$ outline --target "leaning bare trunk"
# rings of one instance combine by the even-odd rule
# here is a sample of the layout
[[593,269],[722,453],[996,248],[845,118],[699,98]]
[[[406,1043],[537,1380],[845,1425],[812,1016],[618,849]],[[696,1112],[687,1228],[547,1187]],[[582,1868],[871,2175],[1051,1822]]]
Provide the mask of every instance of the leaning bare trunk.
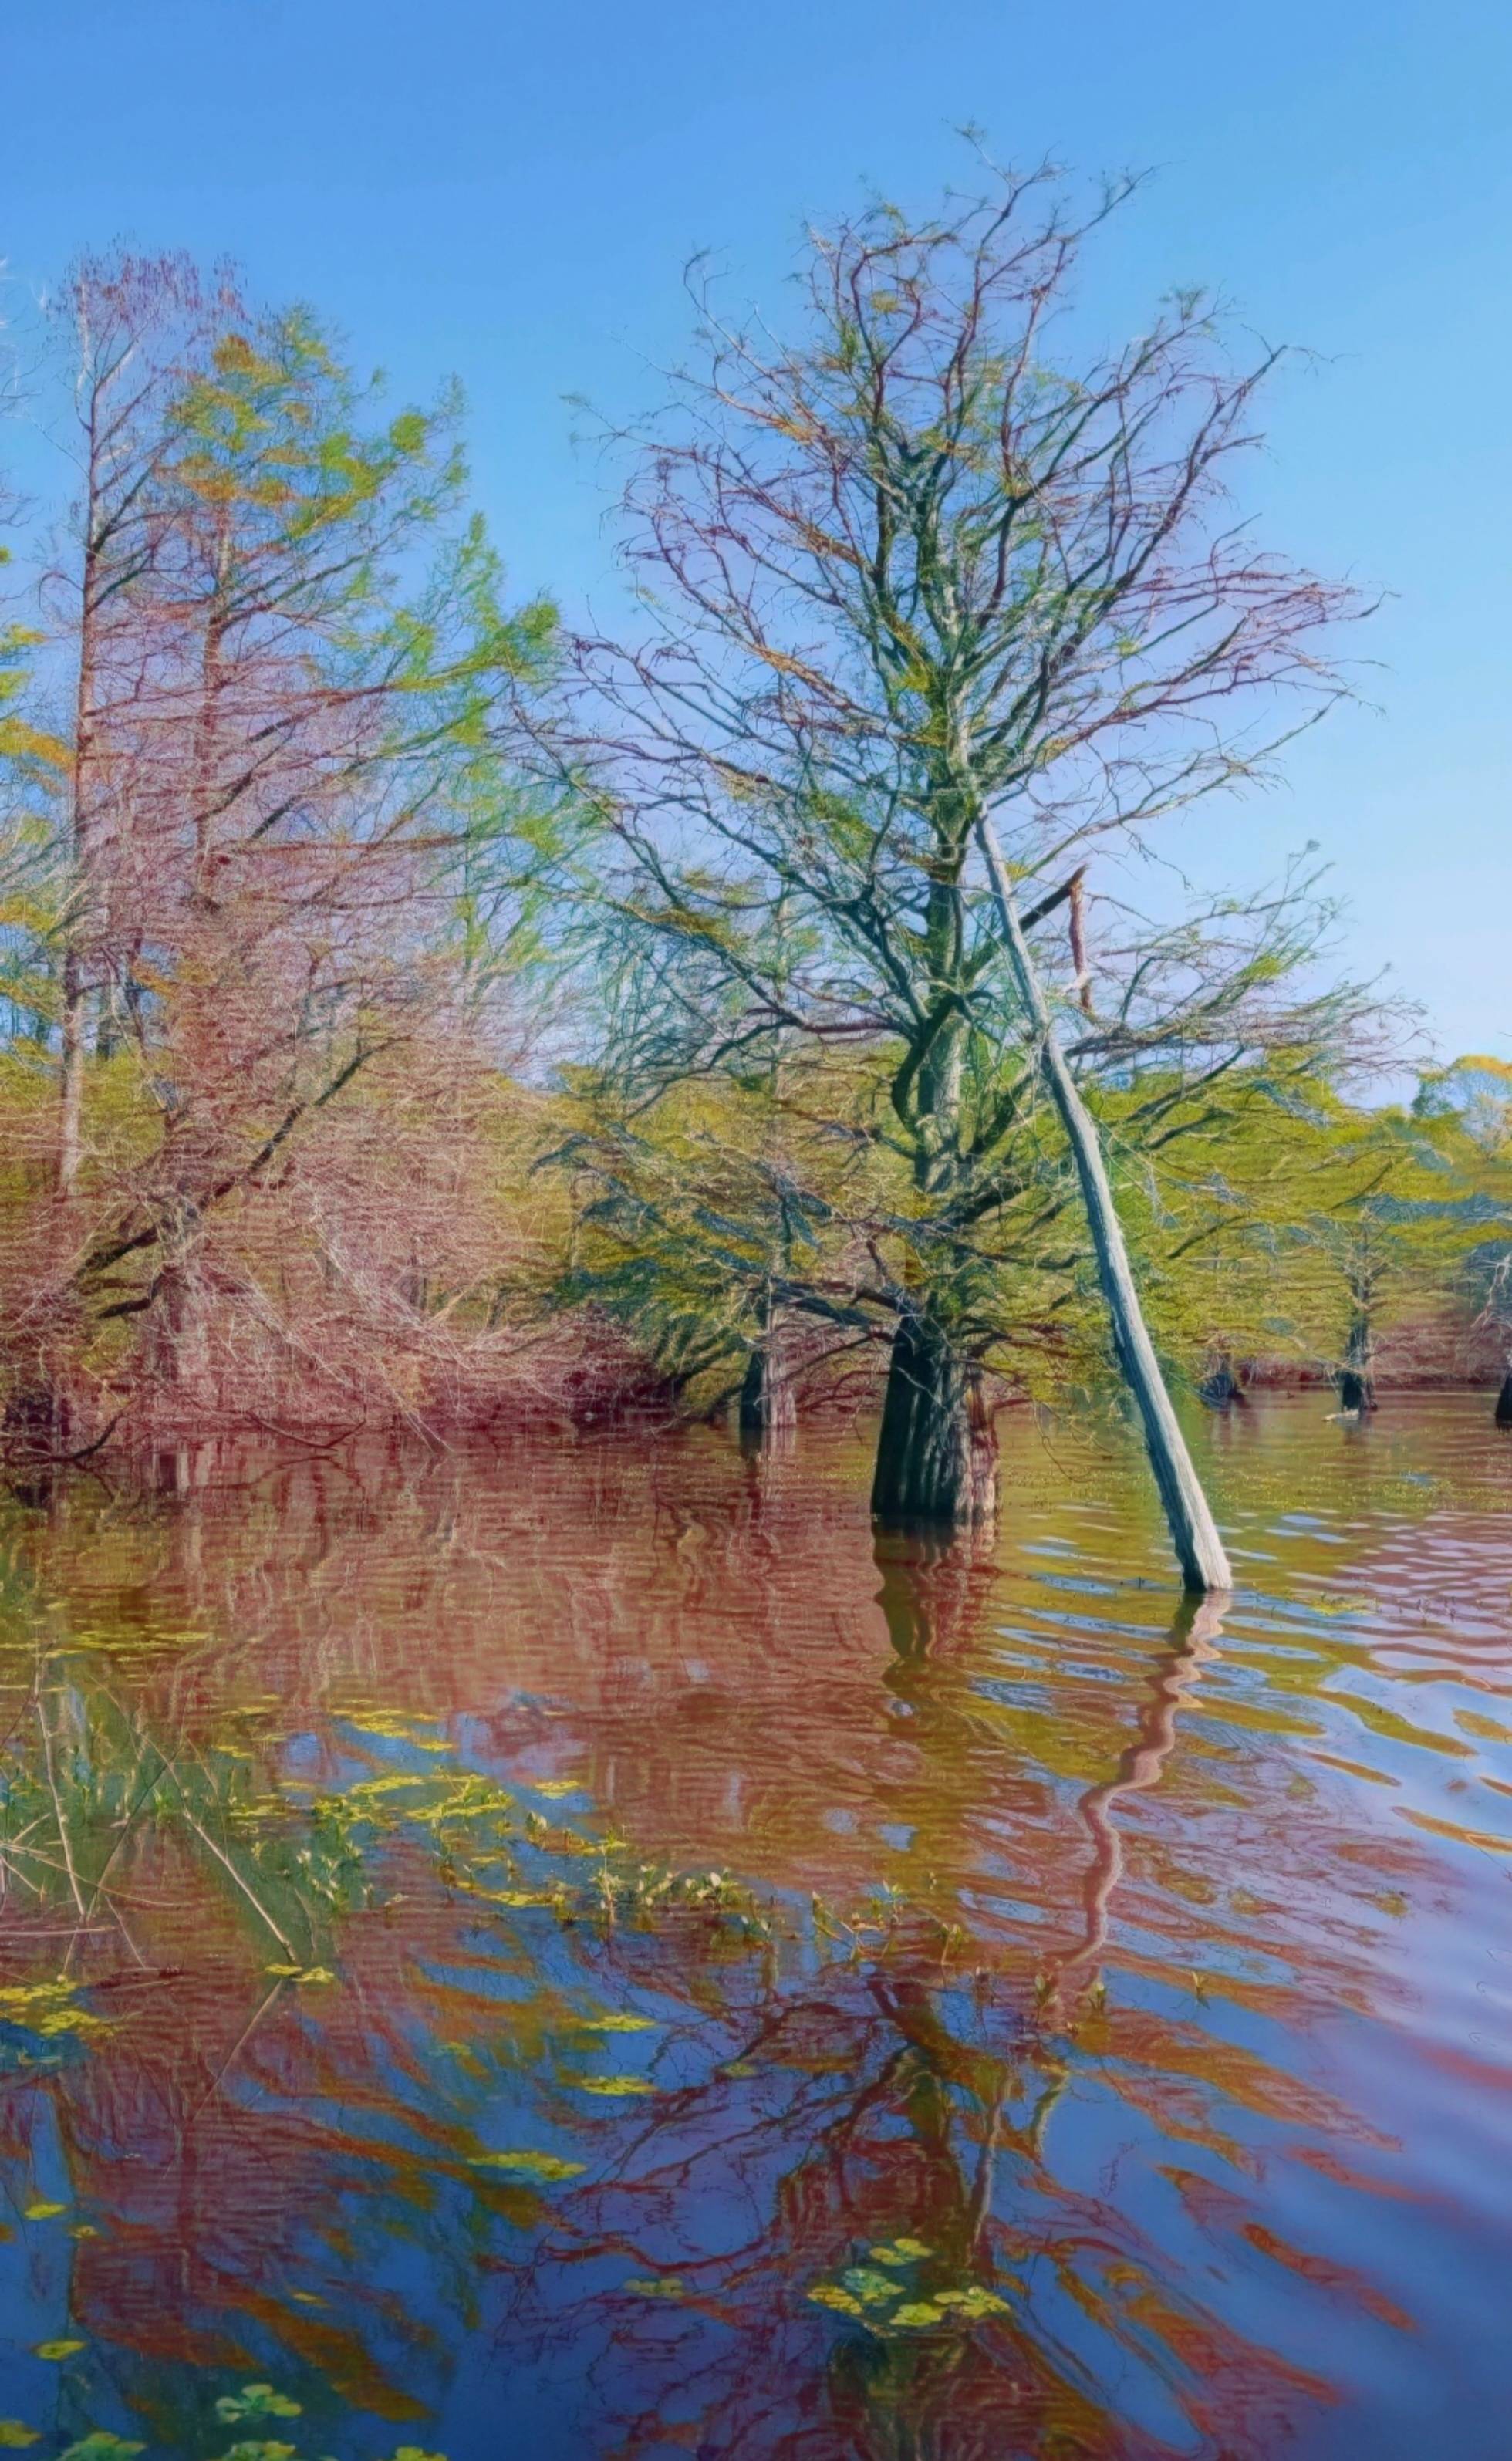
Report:
[[962,1527],[990,1522],[996,1506],[996,1445],[979,1374],[955,1349],[943,1328],[926,1314],[910,1312],[901,1316],[892,1346],[871,1500],[873,1516],[885,1527],[921,1523]]
[[1139,1410],[1147,1450],[1187,1591],[1198,1594],[1232,1588],[1232,1573],[1175,1413],[1144,1319],[1096,1129],[1057,1041],[990,824],[983,814],[976,825],[1000,915],[1015,982],[1037,1038],[1039,1068],[1073,1151],[1119,1365]]

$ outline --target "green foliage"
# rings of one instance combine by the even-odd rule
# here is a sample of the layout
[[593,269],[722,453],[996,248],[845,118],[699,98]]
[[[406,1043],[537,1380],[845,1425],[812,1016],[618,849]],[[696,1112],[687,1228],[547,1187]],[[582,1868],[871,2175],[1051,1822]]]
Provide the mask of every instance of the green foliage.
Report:
[[462,802],[475,836],[483,831],[482,808],[505,788],[491,730],[511,692],[544,680],[555,652],[557,616],[544,598],[506,612],[502,566],[479,515],[465,510],[466,469],[458,440],[460,402],[454,389],[430,410],[380,416],[381,380],[360,386],[308,311],[295,310],[222,336],[203,374],[187,384],[169,413],[177,440],[160,478],[165,505],[199,544],[209,614],[217,626],[264,634],[285,656],[292,644],[327,685],[361,698],[369,717],[361,740],[339,746],[346,776],[369,775],[387,800],[397,792],[414,813],[433,794],[442,813]]
[[[1226,1081],[1173,1145],[1163,1129],[1156,1151],[1122,1156],[1125,1210],[1139,1249],[1151,1316],[1167,1346],[1195,1366],[1222,1358],[1267,1359],[1334,1373],[1368,1359],[1379,1336],[1406,1327],[1466,1326],[1483,1301],[1484,1261],[1504,1252],[1512,1226],[1512,1176],[1489,1165],[1451,1108],[1418,1102],[1409,1111],[1354,1107],[1315,1070],[1284,1075],[1271,1064]],[[1116,1107],[1106,1116],[1116,1150],[1122,1124]]]
[[[1335,688],[1313,637],[1350,600],[1210,534],[1210,489],[1246,429],[1253,382],[1223,366],[1202,301],[1172,301],[1130,352],[1082,366],[1024,347],[1084,233],[1033,181],[913,220],[884,204],[813,242],[799,329],[775,351],[714,316],[629,485],[650,630],[634,653],[565,653],[550,600],[518,606],[468,490],[458,393],[395,408],[307,308],[261,311],[160,269],[165,323],[131,442],[131,538],[103,570],[112,670],[150,679],[117,708],[105,692],[89,745],[49,732],[58,667],[83,649],[31,623],[0,633],[1,1320],[15,1385],[82,1378],[99,1416],[154,1378],[239,1377],[250,1350],[279,1391],[304,1366],[328,1410],[415,1412],[430,1368],[453,1391],[519,1327],[592,1343],[606,1325],[667,1399],[713,1409],[756,1371],[834,1376],[922,1312],[962,1359],[1047,1401],[1118,1385],[1080,1195],[971,849],[979,817],[1001,828],[1069,1062],[1101,1131],[1156,1337],[1176,1370],[1268,1356],[1332,1368],[1395,1322],[1512,1317],[1506,1064],[1468,1059],[1426,1078],[1411,1115],[1358,1110],[1343,1092],[1372,1003],[1318,971],[1334,910],[1305,872],[1254,901],[1212,898],[1160,925],[1095,893],[1097,851],[1253,773],[1256,736],[1226,714],[1261,684],[1325,703]],[[339,1913],[360,1882],[336,1811],[287,1869],[222,1769],[202,1811],[237,1835],[257,1890]],[[70,1243],[51,1233],[68,952],[84,977],[83,1147]],[[82,845],[85,751],[144,836]],[[291,1916],[288,1981],[321,1968],[309,1928]],[[328,1302],[339,1330],[325,1350],[309,1322]]]
[[[0,1121],[7,1132],[7,1238],[0,1242],[0,1322],[36,1327],[17,1372],[40,1381],[180,1369],[178,1330],[160,1330],[187,1289],[239,1292],[271,1374],[315,1352],[295,1324],[342,1251],[344,1290],[367,1309],[374,1352],[390,1281],[410,1271],[403,1225],[392,1269],[365,1253],[373,1189],[351,1188],[351,1231],[331,1218],[330,1180],[351,1172],[350,1152],[317,1189],[297,1166],[364,1106],[399,1114],[417,1076],[474,1082],[506,987],[522,1020],[571,936],[556,894],[560,872],[594,817],[568,786],[527,779],[520,760],[522,712],[552,679],[558,619],[545,598],[511,607],[500,561],[468,498],[457,396],[394,414],[306,310],[253,315],[227,292],[188,331],[168,311],[181,277],[147,268],[144,301],[104,270],[124,357],[151,369],[104,471],[90,463],[84,539],[90,614],[30,670],[31,634],[0,640],[0,776],[11,785],[0,830]],[[56,1032],[64,1012],[84,1055],[76,1222],[63,1260],[42,1209],[60,1166]],[[90,678],[77,741],[39,732],[61,662]],[[463,1159],[481,1182],[492,1165],[486,1125]],[[123,700],[109,679],[130,670],[145,680]],[[404,1285],[431,1297],[421,1268]]]
[[875,1072],[807,1059],[737,1078],[726,1075],[672,1085],[655,1101],[634,1105],[586,1075],[574,1085],[567,1135],[549,1159],[576,1191],[572,1253],[557,1297],[563,1307],[593,1306],[632,1330],[671,1385],[713,1399],[739,1380],[752,1351],[766,1339],[775,1309],[795,1308],[836,1345],[865,1329],[866,1316],[856,1295],[862,1226],[885,1214],[896,1175],[866,1136],[864,1123],[875,1098]]
[[[605,657],[594,676],[613,714],[622,852],[605,934],[613,1121],[597,1224],[616,1232],[624,1258],[599,1295],[632,1314],[678,1375],[699,1354],[696,1283],[724,1275],[725,1305],[707,1340],[725,1359],[763,1322],[762,1275],[782,1307],[822,1315],[839,1289],[841,1325],[884,1339],[901,1316],[930,1317],[948,1350],[1040,1391],[1101,1380],[1109,1366],[1079,1188],[1062,1134],[1042,1107],[1036,1028],[1014,986],[973,847],[987,817],[1003,836],[1048,980],[1068,918],[1075,980],[1051,1005],[1081,1090],[1118,1139],[1125,1177],[1144,1176],[1157,1242],[1166,1209],[1153,1153],[1198,1127],[1217,1081],[1331,1067],[1349,1047],[1367,1005],[1351,986],[1319,990],[1314,967],[1331,911],[1306,875],[1247,905],[1213,898],[1169,928],[1110,909],[1090,950],[1080,902],[1087,861],[1100,846],[1254,774],[1257,738],[1235,712],[1270,685],[1324,705],[1334,688],[1310,635],[1351,608],[1349,594],[1255,564],[1211,523],[1213,495],[1259,382],[1221,364],[1205,303],[1175,300],[1125,352],[1077,367],[1046,358],[1047,319],[1082,238],[1103,218],[1006,174],[990,194],[911,219],[884,203],[812,240],[797,332],[778,343],[708,310],[693,371],[680,380],[631,480],[632,552],[647,575],[653,646]],[[724,1085],[727,1119],[760,1070],[824,1072],[841,1050],[860,1097],[840,1121],[835,1149],[856,1163],[842,1194],[786,1140],[761,1184],[728,1166],[728,1141],[690,1141],[675,1191],[645,1117],[672,1081]],[[817,1268],[786,1231],[823,1199]],[[776,1205],[779,1171],[806,1202]]]

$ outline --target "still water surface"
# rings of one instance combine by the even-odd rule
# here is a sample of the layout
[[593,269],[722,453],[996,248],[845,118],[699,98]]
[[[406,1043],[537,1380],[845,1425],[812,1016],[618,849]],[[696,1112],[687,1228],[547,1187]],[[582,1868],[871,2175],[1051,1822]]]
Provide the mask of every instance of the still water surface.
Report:
[[1480,1394],[1394,1402],[1365,1430],[1329,1423],[1317,1399],[1267,1403],[1197,1430],[1243,1588],[1223,1611],[1179,1612],[1137,1458],[1122,1439],[1012,1423],[999,1537],[949,1550],[871,1537],[862,1438],[821,1436],[755,1458],[713,1432],[539,1443],[496,1454],[170,1462],[152,1493],[80,1481],[0,1517],[0,2444],[167,2456],[734,2461],[1501,2461],[1512,2449],[1512,1452]]

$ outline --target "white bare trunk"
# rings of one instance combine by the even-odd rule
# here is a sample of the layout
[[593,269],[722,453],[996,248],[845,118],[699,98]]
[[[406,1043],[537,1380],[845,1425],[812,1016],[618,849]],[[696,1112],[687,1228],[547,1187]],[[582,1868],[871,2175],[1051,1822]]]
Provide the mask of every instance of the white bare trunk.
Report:
[[1096,1128],[1060,1047],[1018,917],[1012,888],[990,821],[983,815],[976,824],[1018,990],[1034,1030],[1040,1072],[1072,1148],[1119,1363],[1139,1407],[1148,1453],[1187,1591],[1198,1594],[1232,1588],[1232,1572],[1179,1423],[1146,1326]]

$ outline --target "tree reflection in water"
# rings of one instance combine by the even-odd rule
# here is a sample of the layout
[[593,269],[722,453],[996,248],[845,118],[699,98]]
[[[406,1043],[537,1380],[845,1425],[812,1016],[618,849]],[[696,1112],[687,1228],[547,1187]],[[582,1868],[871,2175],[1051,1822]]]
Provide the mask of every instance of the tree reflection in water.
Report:
[[[224,2449],[215,2403],[248,2376],[300,2402],[299,2451],[365,2455],[444,2435],[453,2461],[495,2450],[500,2403],[532,2454],[969,2461],[1026,2454],[1269,2456],[1339,2394],[1281,2300],[1252,2292],[1234,2249],[1388,2334],[1411,2322],[1364,2263],[1338,2255],[1334,2208],[1389,2180],[1390,2133],[1323,2090],[1306,2047],[1321,2004],[1373,2014],[1383,1991],[1369,1893],[1415,1883],[1430,1851],[1400,1833],[1355,1887],[1331,1808],[1256,1737],[1254,1700],[1218,1692],[1221,1616],[1183,1608],[1159,1647],[1127,1590],[1012,1589],[990,1550],[858,1534],[843,1481],[816,1486],[800,1448],[724,1455],[605,1448],[503,1488],[465,1463],[277,1469],[264,1489],[175,1480],[170,1505],[61,1495],[13,1527],[6,1662],[1,2147],[20,2224],[10,2329],[20,2349],[66,2331],[85,2345],[60,2367],[18,2356],[17,2411],[46,2379],[59,2434],[103,2426],[189,2456]],[[1281,2156],[1332,2181],[1322,2246],[1286,2236],[1261,2176]],[[1328,1667],[1265,1709],[1278,1734],[1304,1732]]]

